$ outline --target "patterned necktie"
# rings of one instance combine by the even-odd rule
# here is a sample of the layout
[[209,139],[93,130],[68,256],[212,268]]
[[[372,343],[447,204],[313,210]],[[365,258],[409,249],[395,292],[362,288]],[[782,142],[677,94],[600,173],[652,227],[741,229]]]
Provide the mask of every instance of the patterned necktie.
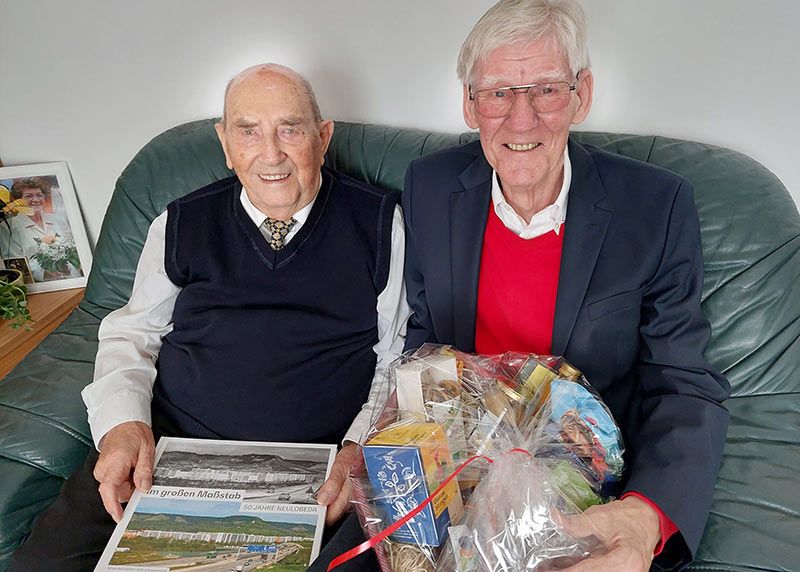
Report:
[[297,221],[293,217],[288,221],[281,221],[267,217],[263,224],[266,230],[265,236],[273,250],[278,251],[284,247],[284,241],[287,234]]

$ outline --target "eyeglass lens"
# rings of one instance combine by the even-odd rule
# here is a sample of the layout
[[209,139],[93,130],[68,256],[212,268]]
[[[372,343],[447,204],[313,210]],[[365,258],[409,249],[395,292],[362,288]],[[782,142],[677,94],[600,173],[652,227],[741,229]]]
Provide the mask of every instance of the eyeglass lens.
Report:
[[571,90],[570,84],[566,82],[557,82],[553,83],[542,84],[518,88],[498,88],[475,91],[474,98],[478,113],[487,117],[501,117],[506,115],[510,112],[515,96],[524,90],[528,99],[537,113],[546,113],[559,111],[565,108],[568,103]]

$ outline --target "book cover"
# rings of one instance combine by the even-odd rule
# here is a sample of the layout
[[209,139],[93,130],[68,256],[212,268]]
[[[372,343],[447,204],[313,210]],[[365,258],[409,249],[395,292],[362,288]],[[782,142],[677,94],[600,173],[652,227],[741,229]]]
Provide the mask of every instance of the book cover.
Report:
[[148,493],[134,493],[97,566],[94,571],[161,572],[196,569],[211,572],[256,572],[263,570],[301,571],[306,569],[319,553],[326,508],[316,504],[316,494],[328,475],[336,454],[336,445],[252,442],[175,438],[162,438],[156,447],[153,487]]

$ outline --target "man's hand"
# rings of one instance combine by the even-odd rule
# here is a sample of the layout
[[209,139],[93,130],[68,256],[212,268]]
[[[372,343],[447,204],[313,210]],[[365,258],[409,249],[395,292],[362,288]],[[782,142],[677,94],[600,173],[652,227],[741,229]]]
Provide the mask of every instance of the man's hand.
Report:
[[657,513],[641,499],[632,496],[620,501],[613,501],[607,504],[590,507],[584,513],[596,527],[597,531],[579,530],[581,526],[576,519],[565,525],[568,531],[578,536],[597,535],[604,543],[607,550],[605,554],[591,557],[565,570],[565,572],[616,572],[620,571],[631,572],[647,572],[650,568],[654,551],[660,539],[660,522]]
[[148,492],[152,485],[155,445],[151,428],[143,422],[133,421],[114,426],[100,441],[100,454],[93,473],[96,480],[100,483],[99,490],[105,509],[117,523],[121,520],[123,512],[121,503],[129,500],[135,488]]
[[317,496],[317,502],[321,505],[327,505],[328,509],[326,515],[326,525],[332,524],[339,520],[349,507],[350,495],[350,485],[349,474],[359,447],[354,443],[347,443],[338,453],[331,470],[329,477],[319,490]]

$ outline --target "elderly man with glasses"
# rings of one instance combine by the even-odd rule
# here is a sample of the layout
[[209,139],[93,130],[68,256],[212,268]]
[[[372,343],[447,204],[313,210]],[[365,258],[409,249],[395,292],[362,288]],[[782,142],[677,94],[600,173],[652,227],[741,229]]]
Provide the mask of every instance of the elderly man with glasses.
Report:
[[501,0],[483,16],[463,43],[457,70],[463,85],[463,114],[468,125],[479,130],[481,140],[415,160],[407,171],[403,204],[407,236],[406,281],[412,316],[408,324],[407,349],[429,342],[453,344],[462,350],[491,354],[512,350],[562,355],[582,370],[607,403],[624,433],[628,471],[614,502],[588,510],[610,550],[576,565],[573,570],[647,570],[650,566],[679,567],[690,561],[704,531],[729,417],[721,403],[729,396],[729,383],[702,356],[711,332],[700,308],[703,266],[698,219],[690,183],[674,173],[571,141],[568,129],[586,119],[592,104],[593,86],[583,13],[574,0]]

